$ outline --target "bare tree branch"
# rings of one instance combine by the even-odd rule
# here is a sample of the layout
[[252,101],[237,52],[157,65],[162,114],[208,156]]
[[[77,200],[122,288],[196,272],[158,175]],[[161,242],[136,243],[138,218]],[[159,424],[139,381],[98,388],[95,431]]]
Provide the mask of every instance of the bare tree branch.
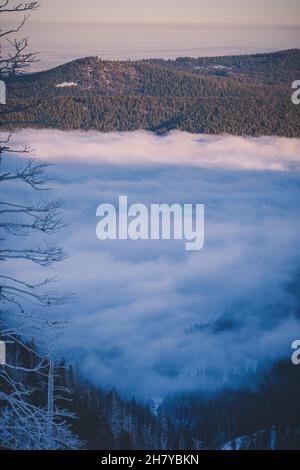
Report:
[[[33,159],[29,159],[24,167],[17,169],[14,173],[10,171],[0,174],[0,183],[7,181],[20,180],[29,185],[34,189],[44,190],[48,188],[42,188],[50,179],[45,175],[44,170],[50,165],[46,163],[38,163]],[[10,150],[11,153],[23,153],[29,151],[27,147],[25,150]],[[6,149],[2,152],[7,151]]]
[[14,4],[14,5],[10,7],[9,4],[10,4],[10,0],[5,0],[3,4],[0,5],[0,13],[21,12],[38,9],[40,7],[40,3],[36,1],[26,2],[22,2],[18,4]]
[[[38,62],[37,53],[25,52],[28,46],[28,38],[12,38],[12,35],[19,33],[31,15],[25,14],[16,26],[6,30],[0,29],[0,39],[5,39],[9,45],[9,48],[7,53],[7,57],[0,57],[0,79],[6,79],[15,75],[19,75],[33,63]],[[9,0],[5,0],[0,6],[0,16],[2,12],[7,14],[14,13],[27,12],[36,10],[40,7],[40,3],[35,1],[27,2],[14,3]],[[1,53],[1,47],[0,49],[0,55]]]
[[[52,201],[44,205],[39,203],[37,206],[24,206],[11,204],[3,202],[0,202],[0,216],[10,216],[15,218],[5,219],[0,223],[0,228],[1,228],[9,233],[16,235],[22,235],[30,233],[36,230],[45,233],[54,233],[66,227],[66,225],[59,216],[58,211],[61,207],[62,203],[61,201]],[[5,207],[2,210],[1,207]]]
[[[30,15],[27,15],[23,17],[23,18],[20,22],[15,28],[2,32],[1,28],[0,31],[0,38],[3,37],[8,36],[11,34],[19,32],[26,22],[28,20],[29,16]],[[1,9],[0,12],[1,14]]]

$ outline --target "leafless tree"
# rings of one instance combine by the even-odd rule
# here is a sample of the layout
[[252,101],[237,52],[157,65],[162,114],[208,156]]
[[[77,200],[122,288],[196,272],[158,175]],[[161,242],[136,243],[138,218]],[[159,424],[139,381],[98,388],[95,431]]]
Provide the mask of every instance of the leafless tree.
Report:
[[[33,246],[29,246],[24,242],[37,234],[50,235],[62,229],[65,225],[60,216],[61,200],[52,200],[45,202],[29,203],[10,199],[0,201],[0,261],[21,260],[33,263],[46,268],[66,258],[66,254],[59,248],[45,240],[36,242]],[[9,147],[9,138],[0,143],[0,187],[5,195],[5,185],[12,185],[21,184],[28,187],[34,191],[47,191],[48,178],[45,174],[46,164],[29,159],[12,169],[12,164],[7,169],[4,161],[8,153],[15,153],[19,150]],[[0,301],[13,305],[19,309],[20,313],[24,314],[24,301],[37,303],[45,306],[56,305],[65,300],[66,296],[61,297],[53,294],[40,293],[40,289],[54,281],[48,278],[38,283],[31,283],[13,276],[0,275]],[[28,151],[24,148],[19,151],[23,153]]]
[[[67,411],[62,411],[55,408],[55,390],[53,386],[54,365],[47,341],[58,335],[65,324],[64,320],[52,318],[49,314],[49,308],[70,301],[71,297],[68,293],[59,294],[54,291],[49,291],[49,286],[56,282],[55,278],[47,277],[34,283],[20,276],[19,272],[6,274],[1,269],[0,280],[0,339],[8,343],[18,343],[21,351],[26,348],[26,337],[34,338],[35,346],[35,363],[25,367],[15,362],[0,366],[0,403],[2,410],[0,414],[0,445],[10,448],[35,448],[40,449],[73,448],[79,445],[77,438],[73,436],[63,418],[70,417]],[[66,226],[60,216],[61,201],[50,200],[45,202],[28,202],[30,197],[20,201],[14,195],[19,192],[13,189],[22,185],[34,201],[36,194],[49,190],[49,180],[45,172],[48,165],[29,159],[20,159],[16,157],[19,150],[11,144],[10,137],[0,143],[0,191],[3,198],[0,202],[0,260],[2,267],[15,260],[28,265],[32,264],[47,270],[53,265],[65,259],[67,254],[46,239]],[[43,408],[31,404],[29,398],[34,391],[22,382],[23,375],[34,374],[43,377],[44,382],[48,381],[48,399]],[[19,151],[26,154],[28,150],[23,148]],[[11,157],[16,163],[12,164]],[[46,315],[42,315],[45,308]]]
[[[37,282],[22,278],[17,272],[6,274],[2,271],[0,275],[0,339],[8,343],[18,343],[21,351],[27,348],[26,337],[34,338],[36,348],[34,352],[35,360],[28,368],[15,362],[0,366],[0,383],[5,388],[0,391],[0,405],[2,402],[2,415],[0,412],[0,445],[10,448],[72,448],[79,445],[77,438],[73,436],[63,418],[72,416],[66,411],[59,410],[55,407],[54,366],[52,352],[46,342],[58,335],[66,322],[60,319],[53,319],[49,314],[49,308],[70,301],[72,297],[67,293],[58,294],[54,291],[49,291],[49,286],[55,282],[55,278],[47,277]],[[0,261],[2,266],[16,260],[29,265],[32,264],[47,270],[53,265],[64,260],[67,256],[60,248],[49,242],[51,235],[64,228],[65,224],[60,216],[61,201],[50,200],[34,202],[38,195],[49,190],[49,179],[45,173],[48,166],[25,156],[30,150],[25,147],[19,148],[14,146],[10,135],[0,142],[0,191],[4,198],[0,203]],[[39,374],[48,385],[48,399],[43,408],[33,405],[28,399],[34,391],[21,380],[24,375]],[[21,186],[27,191],[26,201],[17,199],[15,189]],[[24,429],[31,430],[24,433]],[[44,308],[47,314],[43,315]]]
[[[33,282],[20,276],[18,270],[14,273],[10,272],[6,274],[1,269],[0,280],[0,340],[9,343],[13,343],[23,351],[29,351],[27,339],[34,339],[34,362],[27,367],[16,361],[0,366],[0,447],[11,449],[44,449],[77,448],[81,445],[77,437],[72,434],[65,420],[73,415],[66,410],[59,410],[55,405],[56,396],[61,400],[61,393],[67,390],[56,391],[54,381],[55,367],[49,340],[58,335],[66,322],[49,316],[49,308],[68,302],[72,297],[68,294],[48,290],[57,279],[45,276],[37,282]],[[48,164],[32,159],[30,147],[13,145],[13,136],[7,131],[5,137],[0,137],[0,260],[1,266],[18,261],[24,265],[33,265],[46,270],[66,258],[66,253],[50,241],[52,235],[66,226],[60,216],[61,201],[41,198],[42,193],[49,190],[49,179],[46,174]],[[36,54],[27,52],[28,38],[21,38],[16,37],[28,19],[28,12],[39,8],[39,3],[34,1],[16,3],[10,0],[0,0],[0,21],[4,14],[25,14],[15,27],[0,30],[0,41],[7,41],[8,51],[5,58],[0,52],[0,79],[8,79],[25,71],[37,58]],[[34,391],[23,379],[29,374],[39,375],[48,386],[47,402],[42,406],[35,406],[30,399]],[[20,200],[14,195],[19,193],[13,189],[22,187],[26,197]]]
[[[2,385],[0,392],[0,401],[4,401],[5,405],[0,414],[0,445],[2,448],[15,450],[41,450],[78,449],[83,448],[85,444],[74,435],[68,423],[70,419],[75,419],[75,415],[67,409],[63,409],[55,405],[57,401],[68,401],[72,400],[68,396],[69,390],[65,387],[55,385],[54,381],[55,375],[55,366],[53,360],[39,359],[36,351],[33,351],[37,359],[36,366],[28,369],[23,367],[13,367],[13,376],[8,373],[7,368],[0,369],[0,381]],[[17,374],[21,374],[22,378],[26,374],[31,374],[34,372],[44,378],[44,382],[48,382],[48,403],[44,406],[37,406],[28,399],[35,391],[33,387],[25,386],[23,381],[18,381]],[[4,391],[8,388],[10,389],[10,394]]]
[[[7,78],[8,76],[20,74],[32,64],[38,60],[37,53],[27,52],[28,44],[28,37],[17,37],[17,36],[29,18],[29,12],[39,9],[40,4],[35,1],[15,3],[15,0],[4,0],[0,5],[0,23],[2,23],[2,18],[5,17],[10,18],[11,14],[19,14],[23,15],[19,21],[13,26],[2,29],[0,26],[0,39],[1,43],[0,48],[0,79]],[[3,41],[5,41],[7,52],[6,57],[3,57]]]

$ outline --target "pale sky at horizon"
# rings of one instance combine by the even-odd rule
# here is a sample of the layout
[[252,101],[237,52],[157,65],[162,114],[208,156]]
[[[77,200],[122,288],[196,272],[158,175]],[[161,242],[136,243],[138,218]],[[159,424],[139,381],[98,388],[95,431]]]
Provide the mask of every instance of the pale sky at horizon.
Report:
[[300,0],[294,0],[172,0],[84,0],[40,0],[41,8],[32,14],[31,21],[78,22],[125,23],[202,23],[276,25],[300,25]]
[[[30,19],[22,29],[23,36],[30,36],[30,48],[40,52],[41,61],[34,65],[35,70],[47,69],[81,57],[93,55],[112,60],[136,60],[155,57],[169,59],[185,56],[198,57],[261,53],[296,48],[300,48],[300,0],[222,0],[79,0],[40,0],[41,8],[31,13]],[[19,18],[12,14],[7,14],[1,18],[11,28],[11,20],[14,26],[23,14],[19,13]],[[4,42],[3,49],[10,47]],[[12,5],[19,0],[10,0]]]

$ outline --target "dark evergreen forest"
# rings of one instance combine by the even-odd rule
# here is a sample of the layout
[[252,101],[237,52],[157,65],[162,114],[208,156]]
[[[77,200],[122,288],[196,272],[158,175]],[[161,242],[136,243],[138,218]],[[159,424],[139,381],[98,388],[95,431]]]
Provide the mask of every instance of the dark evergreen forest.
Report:
[[246,135],[252,136],[269,135],[296,137],[300,135],[300,108],[292,103],[292,83],[300,77],[300,50],[290,50],[274,53],[252,55],[193,59],[188,57],[175,60],[147,60],[134,62],[104,61],[96,57],[83,58],[47,71],[15,77],[8,80],[8,105],[0,113],[1,127],[12,129],[17,127],[56,128],[65,130],[88,129],[103,131],[128,131],[142,129],[163,133],[175,129],[199,133]]

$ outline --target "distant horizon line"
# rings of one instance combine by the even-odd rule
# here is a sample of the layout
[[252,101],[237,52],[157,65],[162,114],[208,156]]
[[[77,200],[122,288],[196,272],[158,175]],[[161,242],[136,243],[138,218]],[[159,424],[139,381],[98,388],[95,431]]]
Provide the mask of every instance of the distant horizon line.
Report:
[[124,59],[110,58],[105,58],[98,54],[94,55],[82,55],[52,66],[38,70],[28,70],[24,75],[28,74],[28,75],[37,73],[46,72],[50,71],[62,66],[70,64],[77,61],[92,58],[96,58],[104,62],[138,62],[156,60],[176,61],[176,60],[184,58],[197,59],[208,59],[229,57],[242,56],[252,56],[264,54],[271,54],[282,53],[290,51],[300,51],[300,47],[293,47],[295,48],[281,49],[275,49],[270,51],[266,51],[250,53],[243,53],[220,55],[200,56],[191,56],[193,55],[185,56],[177,56],[173,58],[164,58],[152,56],[150,57],[137,59],[131,58]]
[[[73,25],[84,25],[107,26],[122,26],[141,27],[145,26],[156,27],[177,27],[184,26],[199,27],[203,26],[234,27],[271,28],[300,28],[300,23],[245,23],[213,22],[164,22],[166,21],[158,22],[133,22],[125,21],[121,22],[105,21],[85,21],[59,20],[38,20],[31,16],[30,20],[30,24],[42,24]],[[7,19],[6,23],[13,23],[15,22]]]

